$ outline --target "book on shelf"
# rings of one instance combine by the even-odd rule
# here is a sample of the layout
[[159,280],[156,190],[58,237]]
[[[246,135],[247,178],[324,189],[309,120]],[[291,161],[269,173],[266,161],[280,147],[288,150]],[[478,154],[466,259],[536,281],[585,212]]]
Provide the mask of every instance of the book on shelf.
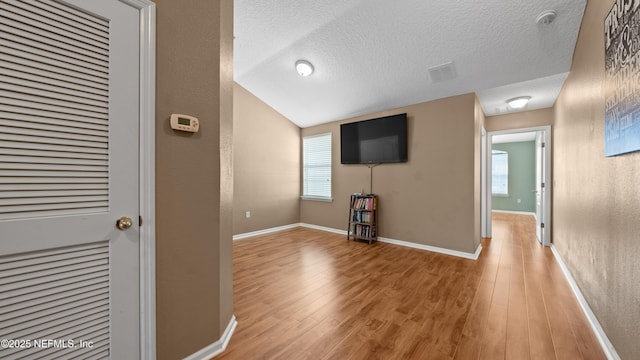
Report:
[[375,208],[375,201],[373,197],[369,196],[368,197],[362,196],[352,195],[351,206],[353,209],[362,210],[374,210]]

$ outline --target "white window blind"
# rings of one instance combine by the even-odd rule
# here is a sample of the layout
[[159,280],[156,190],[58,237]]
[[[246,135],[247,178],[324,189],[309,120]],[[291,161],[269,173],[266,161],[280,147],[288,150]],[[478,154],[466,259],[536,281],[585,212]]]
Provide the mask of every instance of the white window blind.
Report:
[[303,198],[323,200],[331,200],[331,132],[323,134],[305,137],[303,139]]
[[493,195],[508,195],[508,153],[504,151],[496,150],[492,150],[492,191]]

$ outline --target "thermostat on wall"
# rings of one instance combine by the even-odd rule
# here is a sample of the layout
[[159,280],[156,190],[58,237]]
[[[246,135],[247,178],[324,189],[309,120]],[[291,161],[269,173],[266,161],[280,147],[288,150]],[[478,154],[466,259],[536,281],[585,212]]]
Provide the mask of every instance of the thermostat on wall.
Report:
[[194,133],[198,132],[199,126],[199,122],[196,117],[180,114],[172,114],[170,120],[171,128],[175,130],[190,132],[194,132]]

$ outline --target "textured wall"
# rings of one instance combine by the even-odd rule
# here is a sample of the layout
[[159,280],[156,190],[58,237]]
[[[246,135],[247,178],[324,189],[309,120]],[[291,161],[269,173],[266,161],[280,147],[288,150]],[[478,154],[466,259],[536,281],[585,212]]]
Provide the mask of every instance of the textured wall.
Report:
[[608,158],[604,158],[604,18],[614,2],[589,0],[575,51],[573,66],[555,107],[554,154],[554,172],[553,241],[594,312],[622,359],[637,359],[640,353],[640,267],[638,258],[640,250],[640,153]]
[[302,129],[302,137],[332,131],[332,189],[333,203],[301,200],[301,222],[347,230],[349,195],[355,192],[370,192],[369,170],[366,165],[340,165],[340,123],[349,122],[408,112],[408,163],[384,164],[373,168],[373,192],[380,196],[379,227],[379,236],[466,252],[474,252],[480,240],[479,198],[479,141],[481,116],[475,113],[475,95],[467,94],[459,96],[428,102],[351,119]]
[[[301,145],[300,128],[236,83],[234,90],[234,191],[233,234],[240,234],[299,222],[301,161],[300,150]],[[248,220],[245,216],[245,211],[251,211],[251,216]]]
[[[231,241],[232,163],[232,36],[233,0],[216,1],[198,0],[190,2],[188,7],[178,0],[156,0],[157,6],[156,168],[157,322],[157,356],[159,360],[183,358],[218,340],[231,317],[232,301]],[[184,113],[200,118],[200,133],[191,134],[170,130],[168,119],[171,113]]]
[[553,125],[554,117],[554,113],[553,108],[548,108],[544,109],[527,111],[487,117],[485,123],[485,128],[487,132],[496,131],[517,129],[542,126]]
[[[500,150],[508,152],[508,169],[509,173],[508,180],[509,196],[492,196],[492,206],[493,210],[536,212],[535,195],[532,191],[535,187],[535,141],[525,142],[493,144],[492,148],[495,150]],[[520,204],[516,201],[520,199]]]

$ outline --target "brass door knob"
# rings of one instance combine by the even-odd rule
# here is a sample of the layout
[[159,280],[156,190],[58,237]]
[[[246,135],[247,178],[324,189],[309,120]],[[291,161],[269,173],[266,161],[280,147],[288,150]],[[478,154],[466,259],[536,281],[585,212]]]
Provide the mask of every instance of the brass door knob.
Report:
[[117,228],[124,231],[125,230],[129,229],[132,226],[133,222],[131,218],[122,216],[120,219],[117,220],[116,225]]

